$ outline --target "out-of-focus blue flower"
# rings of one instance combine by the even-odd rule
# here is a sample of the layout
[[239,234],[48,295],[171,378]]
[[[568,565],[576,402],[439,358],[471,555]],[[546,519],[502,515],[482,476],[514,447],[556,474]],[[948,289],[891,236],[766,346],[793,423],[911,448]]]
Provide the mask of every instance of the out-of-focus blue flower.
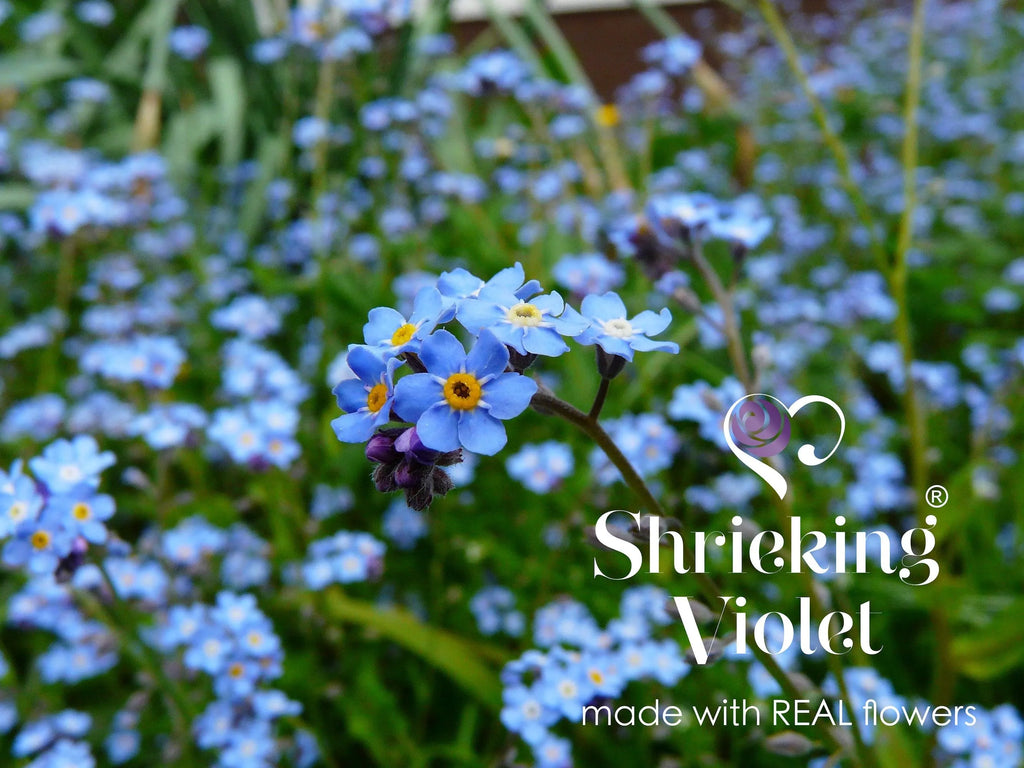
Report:
[[204,53],[210,42],[211,37],[209,31],[201,27],[193,25],[178,27],[171,31],[169,38],[170,48],[178,55],[187,60],[194,60]]
[[700,43],[684,34],[680,34],[651,44],[643,49],[642,55],[645,62],[658,67],[667,73],[676,76],[684,74],[699,60],[702,50]]
[[341,531],[331,537],[314,541],[310,546],[301,569],[303,581],[311,589],[321,589],[332,583],[344,584],[365,581],[379,576],[383,569],[383,558],[386,548],[384,544],[369,534],[359,532]]
[[453,451],[461,447],[479,454],[494,455],[505,445],[507,438],[502,421],[517,416],[526,409],[537,390],[536,382],[517,373],[505,373],[509,358],[508,350],[491,332],[482,331],[468,356],[454,335],[442,330],[435,333],[423,342],[420,353],[426,372],[407,376],[396,383],[394,410],[405,420],[415,422],[417,432],[424,445],[438,451]]
[[555,441],[548,441],[540,444],[527,444],[507,460],[506,467],[509,474],[533,492],[542,494],[550,491],[572,473],[574,465],[572,451],[568,445]]
[[39,575],[54,572],[60,560],[70,554],[73,541],[71,534],[64,526],[62,520],[45,511],[38,519],[20,525],[3,549],[2,559],[5,564],[16,567],[24,566],[33,574]]
[[[659,414],[629,415],[605,422],[605,427],[615,442],[637,472],[644,478],[669,467],[680,445],[678,436]],[[599,483],[606,486],[621,479],[621,475],[599,448],[595,448],[590,454],[590,462]]]
[[625,271],[622,265],[610,261],[598,253],[568,255],[561,258],[552,269],[552,274],[556,282],[578,295],[593,293],[602,293],[620,287],[625,281]]
[[412,509],[402,500],[398,499],[390,505],[383,515],[382,529],[386,537],[393,541],[396,547],[405,550],[410,549],[427,533],[427,523],[422,513]]
[[678,354],[679,347],[675,342],[656,341],[647,337],[662,332],[671,321],[671,314],[667,308],[656,314],[650,310],[645,310],[631,319],[627,319],[627,310],[621,298],[613,291],[602,295],[592,294],[584,297],[581,307],[582,314],[590,323],[588,327],[575,337],[579,344],[598,344],[606,353],[632,361],[634,351],[663,351]]
[[65,493],[53,496],[47,502],[47,514],[60,521],[63,528],[73,535],[81,536],[91,543],[98,544],[103,543],[107,537],[107,531],[104,523],[113,516],[115,510],[114,499],[107,495],[96,494],[93,488],[86,484],[80,484]]
[[114,453],[107,451],[100,451],[97,443],[93,437],[81,434],[70,441],[62,439],[47,446],[41,455],[30,460],[29,466],[37,479],[45,485],[50,492],[57,494],[71,492],[78,485],[85,484],[94,489],[98,486],[101,472],[115,463]]
[[79,19],[85,23],[100,27],[104,27],[110,24],[113,20],[115,16],[115,11],[112,5],[104,0],[84,0],[76,5],[75,12]]
[[521,636],[525,627],[525,620],[521,612],[515,609],[515,596],[509,589],[498,586],[490,586],[480,590],[469,600],[469,607],[475,618],[479,629],[482,634],[490,636],[502,632],[513,637]]

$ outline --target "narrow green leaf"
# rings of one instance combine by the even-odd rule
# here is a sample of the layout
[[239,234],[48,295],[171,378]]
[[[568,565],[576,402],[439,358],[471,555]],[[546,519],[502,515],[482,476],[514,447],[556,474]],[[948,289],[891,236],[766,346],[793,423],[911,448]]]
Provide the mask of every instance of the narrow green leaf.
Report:
[[450,633],[424,624],[411,613],[401,608],[381,608],[349,597],[337,589],[329,589],[322,593],[327,614],[337,619],[357,624],[373,630],[423,659],[444,673],[487,706],[498,710],[501,702],[501,686],[497,673],[482,662],[473,645]]
[[0,186],[0,211],[10,211],[27,209],[33,202],[36,196],[36,191],[30,185],[22,184],[4,184]]
[[57,56],[45,57],[34,51],[21,51],[0,57],[0,88],[24,89],[74,75],[78,69],[78,65],[73,61]]
[[246,97],[245,83],[239,62],[229,57],[220,57],[210,62],[208,69],[212,93],[213,101],[221,120],[221,162],[224,166],[233,167],[241,160],[243,150],[245,131]]

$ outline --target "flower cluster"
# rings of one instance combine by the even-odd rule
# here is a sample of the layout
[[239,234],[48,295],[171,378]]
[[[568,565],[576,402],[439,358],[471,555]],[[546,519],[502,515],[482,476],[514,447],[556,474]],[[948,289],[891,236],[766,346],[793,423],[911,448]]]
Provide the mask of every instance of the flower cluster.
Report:
[[283,656],[280,641],[267,617],[260,611],[253,595],[219,592],[214,606],[199,603],[171,607],[164,621],[153,634],[153,642],[164,651],[181,648],[184,666],[212,677],[216,697],[194,723],[197,744],[202,748],[217,750],[217,766],[255,765],[270,763],[276,759],[278,747],[274,737],[274,722],[283,716],[298,715],[302,707],[278,690],[263,687],[280,676]]
[[[364,329],[365,345],[351,345],[345,361],[353,374],[333,389],[343,414],[331,423],[342,442],[367,442],[367,456],[379,465],[374,476],[379,491],[404,490],[410,507],[419,510],[450,490],[451,482],[440,468],[461,461],[460,450],[492,456],[506,446],[507,436],[503,421],[516,417],[529,407],[539,385],[524,373],[539,357],[557,357],[569,350],[566,337],[598,348],[598,368],[604,378],[613,378],[637,351],[679,351],[676,343],[651,340],[671,322],[668,310],[646,311],[629,319],[625,305],[616,293],[590,294],[582,299],[582,314],[566,304],[556,292],[544,294],[536,281],[528,281],[518,263],[485,281],[462,268],[441,274],[435,284],[420,287],[408,317],[391,308],[373,308]],[[469,352],[452,333],[440,326],[455,320],[476,339]],[[571,454],[549,469],[556,480],[572,471]],[[414,425],[414,429],[384,428],[398,419]],[[526,472],[520,463],[512,460],[511,472]]]
[[0,472],[0,539],[8,539],[3,548],[2,561],[9,566],[22,567],[34,574],[53,574],[62,571],[65,577],[74,571],[90,544],[103,544],[107,538],[105,522],[114,514],[114,500],[98,491],[100,473],[114,463],[113,453],[101,452],[93,437],[80,436],[71,441],[60,440],[50,445],[39,456],[28,461],[35,478],[25,473],[21,461],[16,462],[8,473]]
[[663,590],[651,587],[639,587],[623,591],[619,617],[602,629],[583,605],[574,601],[555,602],[537,612],[534,627],[534,641],[544,651],[532,650],[507,665],[501,674],[504,689],[501,719],[506,728],[520,736],[532,749],[538,768],[565,768],[572,765],[569,742],[553,734],[552,729],[562,718],[574,724],[582,721],[583,707],[597,700],[615,699],[632,682],[643,679],[654,679],[666,686],[672,686],[689,673],[689,667],[677,642],[656,639],[654,632],[672,622],[665,608],[669,597]]
[[310,546],[305,560],[301,567],[302,579],[310,589],[321,589],[331,583],[346,584],[370,580],[379,577],[383,571],[383,557],[386,550],[385,544],[369,534],[361,532],[341,531],[332,536],[314,541]]

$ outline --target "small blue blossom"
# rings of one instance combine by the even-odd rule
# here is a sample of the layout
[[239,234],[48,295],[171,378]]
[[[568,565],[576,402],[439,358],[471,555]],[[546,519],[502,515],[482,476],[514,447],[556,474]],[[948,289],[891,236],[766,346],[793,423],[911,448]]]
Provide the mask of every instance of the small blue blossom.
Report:
[[665,351],[674,354],[679,350],[677,343],[651,340],[648,336],[662,332],[671,321],[671,314],[667,308],[657,314],[647,309],[631,319],[627,319],[627,310],[620,297],[614,291],[600,295],[593,294],[584,297],[581,307],[583,316],[591,323],[576,339],[581,344],[598,344],[606,353],[632,361],[634,351]]
[[363,329],[366,345],[372,348],[383,357],[393,357],[405,352],[417,352],[423,339],[430,334],[441,319],[445,304],[437,289],[429,286],[421,289],[416,295],[413,311],[408,319],[396,310],[386,307],[377,307],[369,312],[368,320]]
[[442,329],[423,341],[419,356],[427,371],[400,379],[395,388],[395,410],[399,416],[416,424],[417,433],[425,446],[438,451],[453,451],[461,447],[476,453],[493,456],[506,444],[507,436],[501,421],[516,417],[526,409],[537,390],[536,382],[517,373],[505,372],[509,357],[507,349],[491,332],[483,331],[468,355],[454,336]]
[[331,425],[338,439],[344,442],[365,442],[378,427],[382,426],[391,420],[391,411],[394,400],[394,372],[403,363],[397,358],[381,359],[366,347],[356,345],[351,347],[346,360],[350,369],[356,374],[357,378],[343,381],[336,386],[333,391],[339,406],[346,413],[332,420]]

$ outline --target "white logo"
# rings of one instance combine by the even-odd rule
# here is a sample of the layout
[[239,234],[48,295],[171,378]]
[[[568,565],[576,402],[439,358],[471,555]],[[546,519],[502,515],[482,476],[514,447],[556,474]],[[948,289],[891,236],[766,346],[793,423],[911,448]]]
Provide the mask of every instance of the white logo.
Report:
[[817,466],[830,458],[839,446],[845,432],[845,415],[838,405],[827,397],[816,395],[802,397],[789,406],[771,395],[757,393],[744,396],[731,405],[723,422],[723,431],[726,442],[733,454],[745,465],[765,481],[783,499],[788,489],[787,480],[773,467],[758,458],[767,458],[779,454],[789,443],[791,430],[790,419],[806,405],[820,403],[830,406],[839,416],[840,426],[838,439],[827,455],[818,458],[813,445],[803,444],[797,452],[798,459],[807,466]]

